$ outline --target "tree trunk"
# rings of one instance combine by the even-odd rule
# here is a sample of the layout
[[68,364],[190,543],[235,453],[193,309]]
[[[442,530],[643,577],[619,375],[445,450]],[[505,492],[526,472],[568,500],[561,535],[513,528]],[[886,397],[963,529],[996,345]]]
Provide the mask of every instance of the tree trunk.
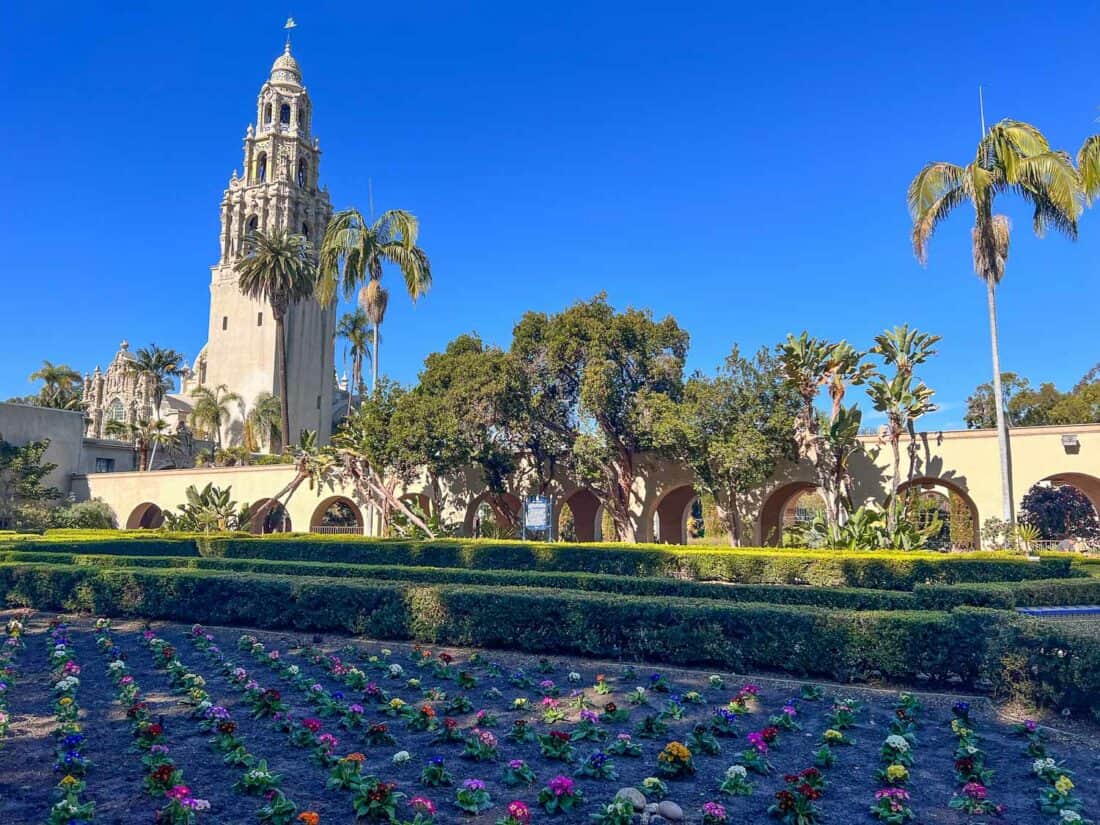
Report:
[[1014,505],[1009,464],[1008,430],[1005,416],[998,340],[995,295],[995,285],[991,278],[986,278],[988,312],[990,328],[993,372],[993,390],[998,438],[1001,480],[1003,520],[1010,526],[1014,523]]
[[372,325],[373,350],[372,357],[372,383],[371,387],[372,393],[376,390],[379,368],[379,324],[376,323]]
[[282,313],[278,313],[275,318],[276,326],[276,345],[278,353],[279,375],[279,388],[281,408],[281,426],[280,453],[285,453],[287,446],[291,440],[288,397],[287,393],[288,375],[288,364],[286,348],[284,319]]
[[149,449],[147,441],[141,440],[138,445],[139,459],[139,467],[140,471],[144,471],[148,470]]
[[890,505],[887,512],[887,527],[891,532],[895,530],[897,525],[899,476],[900,472],[900,435],[891,424],[890,441],[892,451],[893,465],[891,481]]

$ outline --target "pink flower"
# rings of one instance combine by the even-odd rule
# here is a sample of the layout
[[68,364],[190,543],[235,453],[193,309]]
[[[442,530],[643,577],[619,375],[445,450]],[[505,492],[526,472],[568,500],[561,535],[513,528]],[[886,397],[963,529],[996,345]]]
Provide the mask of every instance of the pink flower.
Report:
[[975,800],[984,800],[987,796],[987,789],[981,783],[975,782],[967,782],[962,789],[965,795]]
[[182,800],[191,796],[191,791],[189,787],[184,785],[178,785],[173,787],[166,792],[166,796],[171,799]]
[[423,813],[429,815],[435,815],[436,808],[433,802],[426,798],[418,796],[411,799],[409,804],[411,808],[419,813]]
[[518,800],[514,800],[507,806],[507,815],[521,825],[528,825],[531,821],[531,814],[529,809],[525,803]]
[[548,781],[548,786],[555,796],[559,797],[573,794],[574,790],[574,783],[572,779],[563,775],[559,775]]

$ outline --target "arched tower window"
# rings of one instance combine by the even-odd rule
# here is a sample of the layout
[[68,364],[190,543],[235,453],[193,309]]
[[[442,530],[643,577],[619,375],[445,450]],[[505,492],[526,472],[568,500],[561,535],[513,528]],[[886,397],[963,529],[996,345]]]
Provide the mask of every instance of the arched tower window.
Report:
[[267,171],[267,157],[266,153],[261,153],[258,158],[256,164],[256,181],[262,183],[266,181]]
[[304,129],[306,121],[305,115],[305,111],[304,107],[300,107],[298,111],[298,125],[300,129]]
[[272,120],[272,113],[273,115],[272,105],[269,103],[264,106],[264,124],[267,125],[271,124]]
[[249,218],[247,222],[247,233],[251,234],[257,232],[259,227],[258,220],[258,216],[253,215]]
[[123,404],[121,400],[115,397],[111,402],[107,410],[107,421],[123,421],[125,418],[125,412]]
[[280,108],[280,123],[284,125],[289,125],[291,121],[291,110],[289,104],[283,103]]
[[306,185],[308,177],[308,164],[304,158],[298,161],[297,170],[297,182],[300,187],[304,188]]
[[308,239],[309,237],[309,227],[308,223],[303,222],[301,229],[301,235]]

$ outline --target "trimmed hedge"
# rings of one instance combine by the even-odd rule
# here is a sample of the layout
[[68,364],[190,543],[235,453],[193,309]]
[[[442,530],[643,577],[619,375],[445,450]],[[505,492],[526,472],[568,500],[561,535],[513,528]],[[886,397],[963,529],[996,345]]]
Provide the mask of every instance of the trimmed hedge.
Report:
[[917,607],[936,610],[948,610],[963,605],[979,606],[1003,609],[1026,607],[1084,605],[1100,605],[1100,578],[1075,578],[1071,579],[1055,579],[1021,582],[993,582],[980,584],[916,585],[913,594]]
[[659,601],[641,597],[526,588],[372,582],[189,570],[111,569],[61,565],[0,563],[0,589],[7,605],[188,622],[360,633],[377,638],[655,661],[687,665],[711,665],[738,671],[776,669],[801,676],[823,676],[842,681],[864,678],[959,680],[969,687],[985,682],[1029,699],[1100,713],[1100,642],[1003,611],[969,608],[952,611],[854,611],[674,598]]
[[947,554],[875,551],[869,552],[789,550],[770,548],[742,549],[695,549],[678,547],[532,543],[453,540],[421,541],[310,539],[260,538],[159,539],[146,540],[69,542],[63,541],[22,541],[17,549],[29,551],[109,553],[113,555],[170,556],[197,556],[362,564],[556,572],[582,572],[614,575],[653,576],[738,583],[843,586],[910,591],[916,584],[1030,580],[1073,576],[1068,555],[1051,556],[1035,564],[1013,555],[991,553]]
[[907,592],[853,588],[819,588],[795,585],[755,585],[697,582],[659,577],[636,577],[581,573],[566,573],[372,565],[357,565],[311,562],[288,562],[252,559],[235,559],[85,555],[59,553],[0,551],[0,562],[50,563],[119,568],[137,567],[220,570],[281,575],[382,580],[437,584],[463,584],[532,587],[657,597],[675,597],[778,604],[798,604],[858,610],[906,610],[920,607],[912,594]]

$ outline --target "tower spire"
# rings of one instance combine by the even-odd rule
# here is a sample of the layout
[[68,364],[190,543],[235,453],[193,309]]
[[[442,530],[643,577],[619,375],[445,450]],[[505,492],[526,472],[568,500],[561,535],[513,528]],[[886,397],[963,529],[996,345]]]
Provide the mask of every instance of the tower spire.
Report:
[[293,17],[289,17],[284,25],[284,29],[287,31],[286,37],[285,52],[289,54],[291,43],[291,30],[297,27],[297,25]]

